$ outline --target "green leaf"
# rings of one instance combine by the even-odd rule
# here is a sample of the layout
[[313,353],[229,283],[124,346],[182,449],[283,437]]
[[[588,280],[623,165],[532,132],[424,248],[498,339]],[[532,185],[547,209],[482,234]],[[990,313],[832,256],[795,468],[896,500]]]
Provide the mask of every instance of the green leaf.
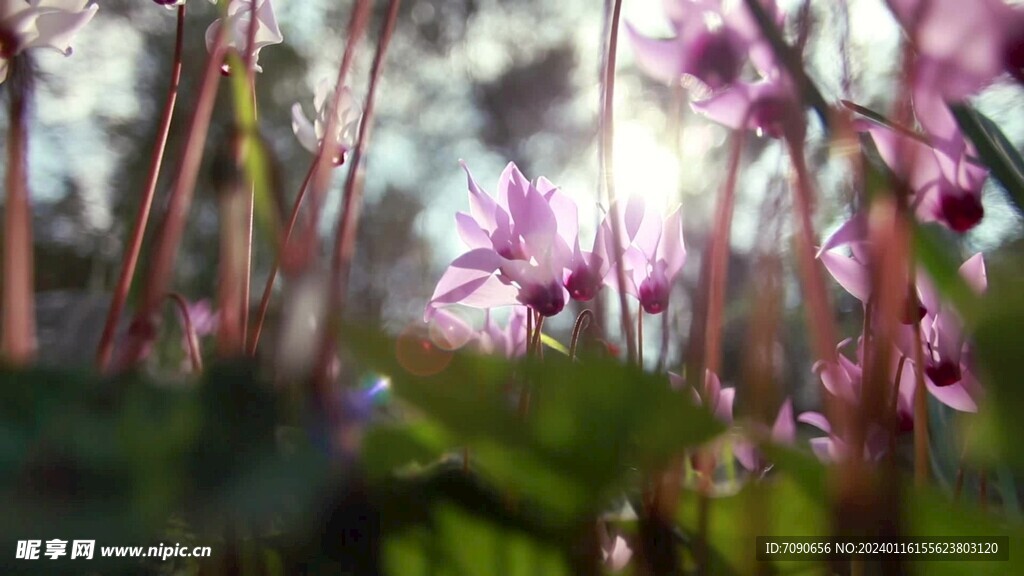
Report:
[[1019,212],[1024,214],[1024,159],[993,121],[966,104],[957,104],[950,107],[960,127],[975,146],[981,159],[1006,191]]
[[976,508],[950,501],[949,496],[931,489],[908,488],[903,499],[909,533],[914,536],[947,538],[981,536],[992,537],[996,536],[1009,537],[1009,561],[960,561],[950,560],[909,563],[921,573],[956,576],[962,574],[989,574],[996,575],[1024,573],[1024,558],[1017,552],[1024,547],[1024,527],[1018,522],[1007,522],[984,513]]
[[[575,522],[581,515],[596,513],[636,470],[655,470],[685,448],[705,442],[724,429],[704,410],[694,405],[688,396],[671,391],[665,377],[650,375],[612,360],[591,358],[577,363],[557,354],[539,362],[512,363],[494,358],[455,353],[443,370],[431,376],[418,376],[407,371],[394,352],[396,343],[378,336],[360,334],[346,339],[359,360],[390,376],[396,396],[415,406],[448,434],[455,445],[470,447],[472,468],[496,486],[542,507],[556,525]],[[530,385],[532,401],[529,415],[525,419],[516,413],[515,401],[526,382]]]
[[[827,537],[829,523],[828,508],[823,505],[825,501],[812,496],[787,474],[781,474],[761,483],[748,485],[738,494],[721,497],[710,497],[707,501],[708,518],[707,523],[708,546],[710,551],[708,573],[752,574],[761,571],[756,555],[756,537]],[[699,533],[699,494],[688,492],[682,496],[676,519],[689,541],[694,541]],[[786,574],[803,572],[812,567],[806,562],[772,562],[772,573]]]
[[567,348],[556,339],[547,334],[541,333],[541,339],[542,343],[556,351],[564,355],[568,356],[570,353],[569,349]]
[[448,451],[456,447],[439,427],[428,421],[421,421],[406,425],[378,425],[369,429],[363,443],[363,468],[370,479],[387,477],[402,468],[410,465],[425,466],[436,462]]

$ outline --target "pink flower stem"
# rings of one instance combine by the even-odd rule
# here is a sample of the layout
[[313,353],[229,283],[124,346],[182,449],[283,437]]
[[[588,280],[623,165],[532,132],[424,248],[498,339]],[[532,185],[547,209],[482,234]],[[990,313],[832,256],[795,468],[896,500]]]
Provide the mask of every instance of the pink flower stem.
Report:
[[[344,316],[349,275],[354,254],[363,189],[363,159],[369,142],[375,111],[376,96],[389,44],[395,28],[401,0],[390,0],[387,12],[380,33],[370,72],[370,78],[363,118],[360,125],[345,183],[343,202],[339,217],[331,266],[328,302],[328,324],[336,328]],[[327,372],[333,353],[336,330],[328,329],[325,335],[319,361],[319,368],[315,373],[320,384],[326,384]],[[314,174],[314,191],[324,169],[325,153],[322,147],[320,163]],[[343,86],[339,84],[335,96],[335,105]],[[331,124],[337,121],[336,114],[331,114]],[[326,135],[334,134],[329,126]],[[323,142],[331,140],[329,135]]]
[[734,131],[733,139],[726,181],[722,189],[717,208],[714,231],[711,241],[707,312],[704,362],[706,369],[716,374],[720,374],[721,360],[721,340],[724,304],[728,273],[728,258],[730,250],[730,233],[735,201],[735,190],[745,131]]
[[170,79],[166,98],[159,125],[156,145],[153,149],[148,173],[141,203],[131,233],[127,251],[123,256],[120,274],[108,312],[97,353],[97,366],[102,371],[107,370],[113,353],[116,330],[131,287],[149,219],[175,109],[181,75],[186,5],[180,5],[177,11],[177,27]]
[[249,356],[255,356],[260,338],[277,274],[281,263],[281,259],[288,247],[300,210],[303,199],[317,165],[317,159],[314,158],[299,189],[295,199],[280,250],[272,265],[268,275],[251,335],[248,344],[248,352]]
[[32,217],[27,180],[28,124],[28,101],[31,95],[30,63],[22,56],[9,59],[10,77],[8,82],[9,104],[8,160],[5,185],[7,194],[4,233],[3,270],[3,318],[2,355],[5,362],[17,366],[29,364],[36,356]]
[[608,48],[604,71],[603,88],[604,98],[602,108],[603,119],[602,126],[602,141],[605,188],[609,205],[613,241],[615,248],[616,275],[621,318],[621,326],[626,339],[627,359],[630,364],[636,363],[636,344],[625,290],[626,277],[623,259],[622,231],[614,182],[613,146],[614,134],[613,124],[614,118],[614,93],[617,43],[622,0],[614,0],[608,40]]
[[167,295],[167,298],[173,302],[177,307],[181,317],[188,346],[190,360],[194,373],[198,374],[202,372],[203,366],[201,354],[199,346],[198,337],[193,324],[187,302],[180,294],[173,292]]
[[[320,212],[333,172],[336,150],[332,137],[326,137],[321,140],[317,158],[317,164],[311,184],[310,215],[299,235],[299,246],[293,248],[306,256],[300,260],[303,267],[309,264],[311,255],[318,253],[319,237],[317,227],[320,220]],[[366,0],[356,0],[348,23],[346,44],[335,85],[334,95],[330,107],[324,134],[333,136],[337,131],[337,112],[341,97],[356,51],[356,47],[364,32],[370,15],[370,2]],[[349,169],[350,174],[357,172],[358,162],[353,162]],[[368,122],[365,112],[360,128],[360,136],[363,132],[362,125]]]
[[133,321],[127,348],[121,364],[122,369],[134,365],[140,360],[147,343],[155,335],[156,311],[167,290],[172,278],[174,264],[184,229],[203,155],[204,146],[221,77],[221,66],[224,60],[227,27],[222,25],[208,59],[191,119],[176,179],[170,195],[167,211],[159,236],[154,241],[151,266],[148,273],[140,307]]
[[[795,205],[797,209],[797,231],[796,248],[803,294],[808,303],[805,315],[810,335],[812,352],[817,359],[825,361],[833,366],[837,358],[833,346],[837,339],[827,292],[822,278],[820,266],[814,257],[815,235],[812,219],[813,189],[803,153],[803,130],[799,130],[799,135],[788,134],[786,140],[795,174]],[[846,412],[840,408],[830,394],[825,393],[826,412],[831,422],[837,423],[839,429],[846,429]]]

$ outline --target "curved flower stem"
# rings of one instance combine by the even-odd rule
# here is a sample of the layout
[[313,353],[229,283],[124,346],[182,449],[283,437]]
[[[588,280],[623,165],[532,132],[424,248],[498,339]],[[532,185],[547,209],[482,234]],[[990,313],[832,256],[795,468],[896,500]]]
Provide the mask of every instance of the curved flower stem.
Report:
[[299,213],[303,199],[317,165],[317,159],[315,156],[298,191],[294,202],[280,250],[269,271],[252,332],[247,351],[250,356],[255,356],[269,304],[274,284],[281,264],[281,259],[288,247]]
[[197,374],[203,372],[203,364],[197,336],[191,317],[187,302],[184,297],[177,293],[173,292],[167,294],[167,298],[173,302],[177,307],[182,319],[185,334],[188,346],[190,361],[192,365],[193,372]]
[[615,0],[613,4],[603,82],[602,131],[602,142],[605,188],[608,198],[613,241],[615,248],[616,275],[620,308],[622,330],[625,336],[628,362],[632,365],[636,360],[635,338],[625,291],[626,281],[625,267],[622,258],[623,247],[622,242],[623,235],[614,183],[613,145],[614,135],[613,125],[614,115],[613,111],[617,42],[622,0]]
[[170,79],[165,103],[160,120],[156,145],[152,151],[151,162],[142,199],[131,234],[127,252],[123,256],[120,274],[108,312],[97,353],[97,365],[102,372],[108,368],[113,351],[116,328],[128,296],[134,276],[153,202],[176,104],[181,75],[186,5],[178,6],[176,35]]
[[190,123],[176,180],[171,192],[166,215],[153,247],[152,265],[149,270],[140,308],[133,321],[134,328],[122,364],[129,367],[140,360],[147,338],[153,337],[156,310],[167,291],[167,287],[170,283],[177,252],[185,226],[185,220],[190,207],[212,113],[220,81],[227,27],[222,26],[209,56]]
[[[388,47],[394,31],[401,2],[400,0],[390,0],[387,12],[381,28],[371,68],[365,107],[345,184],[343,203],[336,232],[329,287],[328,324],[336,327],[342,320],[345,309],[349,275],[354,254],[363,189],[363,158],[366,152],[374,119],[376,96]],[[324,383],[332,355],[335,330],[328,330],[325,335],[317,377]],[[318,168],[314,173],[314,191],[324,169],[325,151],[321,148]],[[337,122],[336,113],[332,113],[329,124]],[[335,106],[342,89],[339,85],[335,100]],[[334,133],[329,127],[326,134]],[[331,140],[329,135],[323,142]]]
[[7,147],[8,159],[5,184],[7,197],[4,230],[3,267],[3,317],[2,356],[5,361],[15,365],[24,365],[32,361],[36,353],[32,218],[27,179],[28,129],[29,100],[31,96],[32,80],[29,62],[24,55],[10,59],[9,102],[9,127]]
[[593,319],[594,315],[593,311],[589,309],[584,309],[578,316],[574,325],[570,347],[570,360],[575,360],[577,352],[579,341],[582,331],[586,329],[589,326]]

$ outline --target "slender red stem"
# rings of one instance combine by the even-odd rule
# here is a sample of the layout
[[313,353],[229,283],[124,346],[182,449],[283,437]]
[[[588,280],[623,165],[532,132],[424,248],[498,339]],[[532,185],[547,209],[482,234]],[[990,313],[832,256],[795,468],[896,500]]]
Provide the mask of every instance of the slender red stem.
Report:
[[[305,228],[299,236],[304,254],[317,254],[318,237],[317,224],[320,219],[320,212],[334,167],[336,150],[333,136],[336,132],[338,120],[337,113],[343,91],[355,54],[357,45],[366,27],[370,14],[370,2],[366,0],[356,0],[348,24],[346,44],[335,85],[334,95],[330,107],[324,134],[329,135],[321,140],[317,158],[318,167],[314,172],[311,188],[310,211],[311,216],[305,223]],[[357,163],[353,162],[350,168],[350,173],[357,171]],[[368,122],[365,112],[362,124]]]
[[281,259],[286,251],[296,223],[303,199],[317,165],[317,159],[314,158],[300,187],[294,202],[287,227],[282,241],[282,245],[272,265],[268,275],[250,339],[248,343],[248,354],[253,357],[257,350],[274,285],[280,267]]
[[615,248],[616,275],[621,318],[621,326],[626,339],[627,359],[631,365],[636,362],[636,344],[625,290],[626,282],[625,266],[623,261],[622,226],[619,216],[620,208],[617,203],[614,181],[614,149],[613,145],[614,137],[614,94],[617,42],[622,0],[615,0],[612,10],[612,15],[608,39],[608,49],[605,64],[603,84],[602,127],[602,142],[605,188],[608,198],[613,240]]
[[711,242],[711,260],[709,272],[708,297],[704,362],[706,369],[716,374],[720,374],[721,360],[721,340],[725,294],[728,275],[728,262],[731,225],[735,201],[735,190],[745,131],[734,131],[727,177],[721,193],[716,211],[715,226]]
[[186,5],[180,5],[177,11],[177,26],[170,81],[164,106],[160,120],[156,145],[153,149],[148,173],[142,199],[130,237],[128,248],[122,259],[122,267],[107,316],[97,353],[97,365],[102,372],[108,368],[112,356],[117,325],[129,294],[136,269],[150,215],[171,125],[174,115],[181,75]]
[[[360,124],[358,134],[345,184],[343,203],[337,228],[331,270],[328,316],[329,323],[341,322],[345,310],[348,279],[354,254],[359,218],[362,202],[363,158],[366,152],[373,123],[377,92],[389,44],[394,31],[401,2],[397,0],[390,0],[371,67],[369,84],[363,118]],[[317,372],[318,377],[325,378],[333,352],[334,330],[328,330],[325,335],[324,344],[320,359],[320,368]],[[325,159],[321,157],[319,166],[314,175],[314,190]],[[333,133],[329,128],[325,141],[330,140]],[[336,114],[332,114],[332,121],[336,121]],[[322,147],[321,156],[325,153]]]
[[149,270],[140,308],[133,322],[132,337],[123,360],[125,366],[134,365],[141,357],[146,341],[153,336],[156,311],[170,283],[178,248],[182,237],[196,182],[216,96],[220,82],[227,27],[222,26],[209,56],[192,116],[176,180],[171,192],[167,212],[159,235],[155,242],[151,267]]
[[3,270],[3,320],[2,353],[4,360],[15,365],[26,365],[34,359],[36,353],[32,219],[27,179],[28,123],[28,100],[31,96],[31,79],[27,63],[21,56],[10,59],[9,103],[8,162],[5,185],[7,194],[4,233]]

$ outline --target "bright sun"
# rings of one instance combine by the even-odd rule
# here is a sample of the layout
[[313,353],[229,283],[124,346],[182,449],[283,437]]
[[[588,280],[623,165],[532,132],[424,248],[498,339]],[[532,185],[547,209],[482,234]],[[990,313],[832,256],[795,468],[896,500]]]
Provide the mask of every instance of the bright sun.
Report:
[[680,168],[678,158],[673,152],[658,141],[656,133],[649,127],[640,123],[628,121],[616,124],[614,140],[614,162],[616,195],[622,199],[632,195],[641,195],[655,206],[666,209],[678,202],[680,177]]

